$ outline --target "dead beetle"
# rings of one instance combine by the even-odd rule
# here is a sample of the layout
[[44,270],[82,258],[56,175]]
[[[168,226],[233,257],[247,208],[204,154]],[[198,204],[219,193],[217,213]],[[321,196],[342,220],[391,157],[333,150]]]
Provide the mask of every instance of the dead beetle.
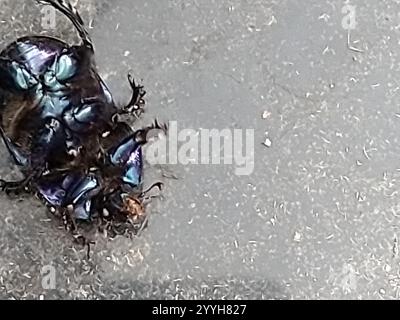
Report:
[[20,38],[5,48],[0,54],[0,134],[15,163],[20,167],[25,178],[20,181],[8,181],[0,180],[0,188],[7,192],[28,191],[33,193],[43,200],[53,213],[58,213],[63,217],[66,227],[74,231],[77,237],[81,237],[77,232],[76,221],[81,220],[89,222],[98,217],[104,222],[128,222],[132,224],[144,221],[144,203],[149,197],[145,195],[153,186],[161,188],[161,183],[156,183],[143,192],[142,185],[143,164],[141,147],[147,142],[146,135],[150,130],[159,129],[166,131],[166,127],[156,122],[151,126],[135,131],[127,124],[119,120],[119,114],[131,114],[138,116],[143,111],[145,91],[142,86],[137,86],[129,74],[128,79],[132,89],[132,96],[127,106],[119,107],[114,103],[112,95],[98,73],[94,60],[94,49],[89,35],[79,14],[67,0],[40,0],[39,3],[51,5],[65,15],[74,25],[82,42],[78,45],[69,45],[61,40],[46,36],[27,36]]

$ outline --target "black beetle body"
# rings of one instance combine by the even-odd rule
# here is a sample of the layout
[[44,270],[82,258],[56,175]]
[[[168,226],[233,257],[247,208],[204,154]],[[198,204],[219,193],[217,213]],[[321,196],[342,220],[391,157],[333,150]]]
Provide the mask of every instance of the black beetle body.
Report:
[[88,137],[90,133],[107,128],[116,110],[110,93],[89,61],[85,61],[86,57],[79,53],[79,48],[66,46],[63,42],[47,37],[26,37],[17,40],[0,54],[0,90],[3,104],[0,108],[1,126],[7,145],[19,165],[23,166],[25,170],[35,161],[57,159],[70,159],[69,155],[78,154],[78,148],[84,145],[81,137]]
[[58,213],[62,216],[67,227],[76,231],[76,221],[81,220],[89,222],[96,218],[110,222],[114,221],[134,223],[143,222],[144,216],[144,201],[151,198],[145,194],[154,187],[161,188],[161,183],[156,183],[143,192],[142,185],[143,164],[142,155],[142,146],[147,142],[146,135],[150,130],[159,129],[166,131],[166,126],[157,123],[136,131],[124,122],[119,121],[118,114],[133,114],[137,117],[142,112],[144,91],[142,86],[137,86],[129,74],[128,79],[133,92],[130,102],[125,107],[116,107],[110,92],[95,69],[93,45],[78,13],[69,2],[62,0],[41,0],[37,2],[51,5],[63,13],[75,25],[83,44],[71,46],[55,38],[40,36],[31,36],[18,39],[0,53],[0,133],[15,163],[20,167],[25,177],[22,181],[8,182],[1,180],[0,188],[8,192],[25,190],[33,193],[43,200],[53,213]]
[[100,215],[103,219],[116,221],[120,223],[128,221],[132,224],[140,226],[144,218],[144,208],[142,204],[143,200],[147,199],[146,194],[154,187],[162,188],[160,183],[156,183],[143,192],[142,180],[143,170],[142,147],[146,142],[147,133],[151,130],[156,129],[166,130],[156,122],[152,125],[134,132],[126,123],[120,122],[112,133],[101,140],[100,144],[106,151],[102,160],[102,165],[89,171],[72,168],[63,172],[53,172],[44,175],[34,182],[37,194],[53,212],[57,212],[74,224],[76,220],[90,221]]
[[[0,53],[0,133],[10,153],[27,177],[22,184],[24,187],[30,178],[39,176],[46,170],[59,169],[74,162],[78,164],[92,160],[82,160],[87,156],[93,157],[98,149],[98,139],[99,133],[112,129],[114,116],[119,113],[127,113],[140,110],[143,103],[144,92],[142,87],[136,86],[133,79],[129,78],[133,91],[132,99],[126,107],[116,108],[110,92],[98,74],[94,62],[93,46],[78,12],[67,2],[62,0],[57,1],[48,0],[39,2],[52,5],[63,13],[73,22],[82,40],[82,45],[70,46],[62,41],[51,37],[39,36],[24,37],[17,40]],[[3,182],[3,188],[12,189],[19,184]]]

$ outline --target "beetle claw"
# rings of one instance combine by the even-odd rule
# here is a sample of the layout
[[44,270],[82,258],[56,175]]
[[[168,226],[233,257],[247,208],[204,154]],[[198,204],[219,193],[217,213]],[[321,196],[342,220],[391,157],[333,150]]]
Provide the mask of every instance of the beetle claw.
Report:
[[131,73],[129,72],[127,78],[128,76],[128,81],[132,90],[132,95],[129,103],[120,110],[120,114],[128,114],[133,115],[137,118],[139,118],[142,113],[144,112],[144,108],[145,102],[143,98],[146,94],[146,90],[145,92],[143,85],[136,85],[136,83]]

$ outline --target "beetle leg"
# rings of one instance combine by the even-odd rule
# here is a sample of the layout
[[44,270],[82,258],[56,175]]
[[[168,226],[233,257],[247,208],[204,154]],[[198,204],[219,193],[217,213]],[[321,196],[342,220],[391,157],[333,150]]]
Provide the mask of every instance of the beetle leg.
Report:
[[30,184],[33,179],[38,176],[38,173],[35,171],[23,179],[18,181],[6,181],[2,179],[0,179],[0,190],[5,192],[7,194],[13,193],[16,194],[23,192],[30,192]]
[[78,228],[74,217],[73,216],[73,210],[68,205],[67,208],[63,208],[61,211],[63,222],[66,229],[68,231],[72,233],[72,236],[77,243],[87,247],[87,258],[89,261],[90,257],[90,251],[91,247],[90,246],[91,244],[95,244],[95,242],[89,240],[84,236],[78,232]]
[[119,111],[120,114],[132,114],[137,118],[140,116],[143,111],[144,106],[145,102],[143,98],[145,96],[146,92],[144,89],[144,87],[140,85],[136,85],[135,81],[131,73],[128,73],[128,79],[130,86],[132,90],[132,95],[130,100],[128,104],[121,109]]
[[68,218],[68,213],[66,209],[64,208],[60,210],[59,210],[65,230],[70,231],[71,231],[71,226],[70,222]]
[[0,128],[0,135],[8,151],[11,155],[15,163],[16,164],[20,166],[27,167],[29,163],[29,161],[28,157],[24,154],[11,142],[9,138],[6,137],[2,128]]
[[65,230],[74,233],[77,227],[74,220],[71,219],[71,216],[68,209],[64,207],[60,208],[55,209],[58,211],[61,216],[61,217]]
[[83,21],[79,13],[68,1],[62,0],[35,0],[40,4],[49,5],[60,11],[62,13],[71,21],[77,30],[78,33],[83,42],[84,46],[93,51],[93,45],[89,34],[86,29]]
[[0,179],[0,187],[1,191],[3,191],[7,194],[12,194],[10,193],[18,194],[25,190],[25,192],[28,190],[26,190],[28,182],[27,179],[25,179],[18,181],[6,181],[2,179]]
[[76,222],[75,217],[73,215],[74,211],[73,213],[73,206],[71,205],[72,206],[67,206],[67,209],[66,209],[68,216],[70,222],[73,228],[71,231],[74,232],[76,232],[78,228]]

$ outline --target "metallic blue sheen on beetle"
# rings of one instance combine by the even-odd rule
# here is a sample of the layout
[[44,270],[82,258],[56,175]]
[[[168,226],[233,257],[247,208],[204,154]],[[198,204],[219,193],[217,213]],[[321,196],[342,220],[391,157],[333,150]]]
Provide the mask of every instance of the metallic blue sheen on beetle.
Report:
[[61,40],[47,36],[26,36],[18,39],[6,47],[0,54],[0,134],[15,164],[19,166],[24,177],[21,181],[7,181],[0,179],[0,188],[8,193],[26,191],[33,192],[46,203],[53,213],[58,212],[63,218],[66,226],[75,231],[77,220],[90,221],[97,217],[108,221],[141,220],[144,214],[143,202],[148,191],[154,186],[161,187],[161,183],[156,183],[146,191],[142,191],[142,175],[143,171],[142,146],[147,142],[146,136],[149,131],[155,129],[166,131],[166,127],[157,123],[136,131],[120,119],[119,115],[132,115],[139,117],[143,109],[145,92],[142,86],[137,86],[131,75],[127,75],[133,94],[128,104],[121,107],[116,105],[109,90],[97,71],[94,61],[94,48],[90,37],[78,12],[67,0],[37,0],[38,3],[50,5],[66,16],[73,24],[81,40],[80,45],[70,45]]
[[76,168],[72,168],[64,172],[52,172],[43,175],[35,181],[35,186],[41,198],[45,200],[49,206],[55,210],[61,208],[66,208],[71,211],[72,219],[89,221],[100,213],[107,212],[107,217],[111,214],[112,218],[121,213],[133,219],[137,219],[144,214],[142,207],[130,211],[127,207],[127,202],[135,202],[140,199],[144,199],[148,191],[154,187],[161,187],[160,183],[156,183],[146,191],[142,190],[143,161],[142,154],[142,147],[146,142],[147,133],[151,130],[163,128],[156,122],[152,125],[134,132],[127,124],[121,122],[110,136],[101,141],[102,147],[108,148],[104,156],[102,164],[97,168],[87,171],[83,171]]

